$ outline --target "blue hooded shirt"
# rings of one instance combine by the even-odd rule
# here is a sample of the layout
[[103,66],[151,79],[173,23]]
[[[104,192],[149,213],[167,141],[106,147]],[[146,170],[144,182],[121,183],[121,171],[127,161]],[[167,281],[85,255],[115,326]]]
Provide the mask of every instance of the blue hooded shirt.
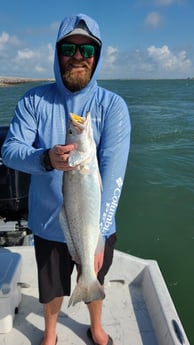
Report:
[[97,153],[103,188],[102,194],[100,228],[104,237],[108,237],[116,231],[115,220],[115,215],[121,193],[127,162],[130,143],[130,120],[127,105],[120,96],[97,85],[97,78],[102,58],[102,53],[101,49],[95,70],[89,83],[81,91],[72,92],[65,87],[61,77],[57,49],[57,42],[74,29],[82,19],[85,23],[91,34],[101,42],[100,33],[97,23],[89,17],[82,14],[63,19],[60,26],[56,42],[54,64],[55,82],[41,85],[30,90],[19,101],[5,141],[2,150],[2,157],[4,164],[11,168],[31,174],[31,180],[29,192],[29,207],[28,224],[33,233],[48,240],[64,242],[65,238],[59,223],[59,213],[63,202],[62,187],[62,172],[57,170],[46,171],[41,163],[41,157],[44,151],[58,144],[64,145],[66,138],[66,126],[69,120],[70,111],[84,117],[90,111]]

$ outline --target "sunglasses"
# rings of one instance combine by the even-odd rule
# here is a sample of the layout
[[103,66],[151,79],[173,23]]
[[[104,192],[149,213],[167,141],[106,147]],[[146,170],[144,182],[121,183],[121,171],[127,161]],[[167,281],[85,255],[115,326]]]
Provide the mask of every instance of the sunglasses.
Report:
[[82,56],[82,57],[86,58],[90,58],[94,56],[96,51],[96,46],[89,44],[80,44],[68,43],[64,43],[60,45],[61,52],[63,56],[72,57],[76,54],[78,48],[80,52]]

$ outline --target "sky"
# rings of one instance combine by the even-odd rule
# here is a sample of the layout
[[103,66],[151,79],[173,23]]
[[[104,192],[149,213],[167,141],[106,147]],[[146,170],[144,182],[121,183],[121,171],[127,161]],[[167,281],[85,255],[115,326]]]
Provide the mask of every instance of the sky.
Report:
[[181,78],[194,77],[194,0],[89,0],[62,0],[48,1],[35,0],[31,1],[17,0],[0,0],[0,76],[13,76],[45,79],[54,77],[53,71],[54,49],[59,25],[63,18],[72,14],[85,13],[97,21],[100,27],[103,44],[103,61],[99,79],[126,79]]

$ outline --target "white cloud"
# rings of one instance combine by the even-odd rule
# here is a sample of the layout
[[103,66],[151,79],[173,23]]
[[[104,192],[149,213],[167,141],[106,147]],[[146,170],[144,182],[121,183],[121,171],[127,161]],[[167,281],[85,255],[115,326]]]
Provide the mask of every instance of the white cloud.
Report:
[[45,72],[45,68],[41,66],[37,65],[36,67],[35,65],[35,71],[41,74]]
[[114,74],[116,75],[117,69],[117,62],[119,54],[119,52],[118,48],[110,46],[108,46],[104,52],[103,57],[103,62],[101,70],[100,77],[108,79]]
[[109,68],[114,67],[114,64],[116,61],[118,53],[118,49],[111,46],[108,46],[106,50],[104,55],[104,59],[105,63]]
[[24,61],[29,60],[33,58],[34,58],[37,53],[34,51],[27,48],[23,49],[25,50],[18,50],[17,54],[16,59],[17,60],[19,61],[24,60]]
[[53,67],[54,53],[54,49],[51,44],[33,48],[23,47],[23,43],[18,40],[16,36],[11,36],[6,32],[2,32],[0,35],[0,75],[14,76],[18,76],[42,78],[48,78],[53,76]]
[[20,42],[17,37],[13,35],[14,36],[10,36],[7,32],[3,31],[0,36],[0,51],[2,51],[8,47],[10,45],[14,47],[16,47],[20,45]]
[[15,59],[18,70],[22,69],[27,72],[27,71],[31,71],[31,73],[35,73],[37,78],[38,77],[51,77],[51,73],[53,65],[54,57],[54,50],[51,45],[52,44],[48,44],[48,45],[40,47],[39,49],[32,49],[26,48],[22,50],[19,50]]
[[145,23],[146,25],[154,28],[158,27],[161,23],[162,22],[162,18],[160,14],[157,12],[153,12],[155,11],[151,12],[150,12],[145,19]]
[[183,3],[185,1],[183,0],[154,0],[154,4],[158,6],[169,6],[174,4],[178,4],[178,5]]
[[173,54],[170,50],[167,45],[162,45],[164,46],[160,47],[151,46],[147,48],[148,54],[148,56],[152,58],[159,68],[165,71],[174,71],[181,72],[179,71],[186,72],[192,65],[192,64],[191,60],[187,58],[187,52],[183,50],[177,53],[177,55]]
[[194,68],[191,61],[188,56],[186,50],[180,50],[175,53],[166,45],[159,47],[153,45],[144,50],[137,49],[133,51],[123,52],[119,52],[117,48],[112,47],[108,47],[104,55],[102,70],[100,77],[109,79],[120,78],[185,78],[194,75]]
[[9,41],[9,37],[8,33],[4,32],[3,31],[0,37],[0,47],[2,50],[3,45]]

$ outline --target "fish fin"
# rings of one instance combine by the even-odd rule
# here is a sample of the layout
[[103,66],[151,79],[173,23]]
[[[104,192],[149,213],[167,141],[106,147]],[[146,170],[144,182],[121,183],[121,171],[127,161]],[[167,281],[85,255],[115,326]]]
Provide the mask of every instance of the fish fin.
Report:
[[101,300],[105,298],[105,295],[103,286],[101,285],[97,279],[92,282],[89,286],[84,285],[81,280],[81,276],[70,298],[68,305],[68,307],[72,305],[73,306],[77,303],[82,301],[87,304],[95,300]]
[[99,253],[104,252],[105,240],[100,232],[99,236],[98,241],[95,252],[95,255]]
[[86,164],[85,166],[81,167],[80,168],[80,174],[84,175],[88,175],[92,172],[91,171]]
[[65,237],[68,247],[69,252],[72,257],[73,261],[74,261],[79,264],[80,262],[80,260],[75,247],[73,243],[71,235],[69,229],[66,217],[66,215],[64,207],[62,205],[62,207],[59,214],[59,221]]
[[69,154],[68,163],[69,166],[73,167],[77,166],[81,164],[89,159],[89,155],[88,152],[82,152],[78,150],[74,149],[76,150],[72,150]]

